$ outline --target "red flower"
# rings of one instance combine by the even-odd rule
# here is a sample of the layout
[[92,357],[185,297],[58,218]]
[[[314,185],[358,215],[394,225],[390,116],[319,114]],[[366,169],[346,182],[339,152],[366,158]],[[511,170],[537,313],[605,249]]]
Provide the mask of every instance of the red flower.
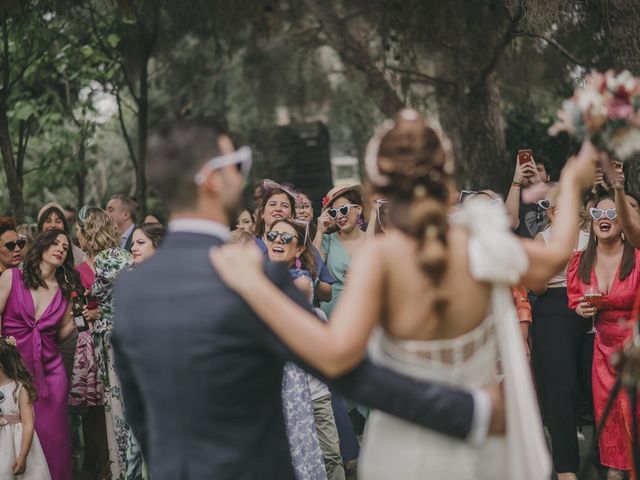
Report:
[[329,197],[323,197],[322,202],[322,207],[324,207],[328,205],[329,201]]

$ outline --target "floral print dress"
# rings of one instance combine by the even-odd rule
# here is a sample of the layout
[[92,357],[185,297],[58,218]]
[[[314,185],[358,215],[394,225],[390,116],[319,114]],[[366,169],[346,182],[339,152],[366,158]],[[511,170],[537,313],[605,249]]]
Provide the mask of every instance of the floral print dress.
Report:
[[105,408],[111,477],[115,480],[143,479],[141,453],[124,418],[120,384],[115,368],[111,350],[110,337],[112,331],[114,314],[113,291],[113,284],[118,274],[123,270],[132,266],[133,262],[131,254],[122,248],[109,248],[99,253],[95,259],[95,280],[93,285],[92,294],[98,302],[100,311],[100,318],[94,323],[94,346],[99,379],[104,386]]
[[[282,404],[286,429],[294,471],[298,480],[326,480],[326,472],[322,453],[317,435],[310,389],[306,372],[292,362],[286,362],[283,372],[282,397]],[[314,283],[308,271],[293,268],[290,272],[292,278],[308,277],[310,282]]]

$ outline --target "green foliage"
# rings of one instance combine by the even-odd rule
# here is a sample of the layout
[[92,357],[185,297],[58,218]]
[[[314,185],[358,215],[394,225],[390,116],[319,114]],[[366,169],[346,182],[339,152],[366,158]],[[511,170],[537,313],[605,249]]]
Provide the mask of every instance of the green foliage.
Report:
[[[365,91],[360,65],[345,62],[340,49],[329,45],[324,27],[307,11],[305,1],[186,0],[179,2],[88,0],[82,1],[24,0],[0,5],[9,38],[7,56],[0,47],[0,63],[11,61],[11,77],[0,89],[0,97],[8,113],[11,142],[16,153],[21,130],[30,134],[24,162],[26,211],[33,214],[40,203],[53,198],[76,204],[82,186],[87,202],[100,204],[115,191],[133,192],[136,177],[123,135],[114,94],[119,96],[122,117],[132,146],[137,145],[141,90],[139,75],[148,54],[149,110],[148,125],[151,130],[172,118],[202,116],[213,117],[244,139],[254,131],[275,125],[278,109],[285,106],[294,124],[320,120],[328,124],[334,152],[361,157],[375,125],[382,119],[380,108]],[[444,57],[461,62],[481,47],[490,53],[491,42],[469,43],[478,37],[478,29],[495,29],[504,26],[506,15],[516,13],[518,2],[389,0],[327,2],[369,58],[405,104],[435,116],[443,87],[433,76],[465,86],[468,78],[451,78],[436,69]],[[509,157],[513,159],[518,149],[528,147],[552,160],[557,170],[576,146],[566,137],[550,138],[546,131],[562,98],[568,95],[586,67],[604,65],[607,55],[602,45],[600,19],[582,2],[543,1],[526,3],[526,14],[496,66]],[[448,19],[470,23],[467,30],[453,30]],[[9,210],[5,187],[0,192],[0,210]],[[477,58],[472,66],[477,69],[483,62]]]

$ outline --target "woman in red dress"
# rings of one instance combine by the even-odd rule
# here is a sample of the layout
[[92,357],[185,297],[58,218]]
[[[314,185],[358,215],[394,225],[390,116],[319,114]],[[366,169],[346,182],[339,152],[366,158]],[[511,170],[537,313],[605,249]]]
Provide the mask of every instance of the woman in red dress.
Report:
[[[590,211],[592,224],[588,245],[585,251],[576,253],[571,261],[567,275],[569,306],[584,318],[595,318],[595,334],[592,372],[594,411],[597,423],[601,419],[608,399],[616,378],[616,374],[610,362],[611,355],[618,351],[631,333],[632,321],[632,310],[640,284],[640,253],[625,238],[617,218],[614,200],[607,196],[600,199]],[[623,478],[623,471],[631,470],[625,432],[631,428],[631,417],[626,394],[621,394],[616,401],[609,417],[600,434],[599,443],[601,464],[609,468],[607,479]]]

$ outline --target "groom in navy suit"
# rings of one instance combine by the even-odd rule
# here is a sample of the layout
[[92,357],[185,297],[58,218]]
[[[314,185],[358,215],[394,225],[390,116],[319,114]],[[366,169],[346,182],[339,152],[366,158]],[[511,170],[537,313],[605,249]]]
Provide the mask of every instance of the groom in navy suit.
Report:
[[[125,405],[125,416],[140,444],[153,480],[203,479],[230,480],[294,479],[282,413],[281,396],[283,362],[293,361],[320,377],[285,346],[236,293],[227,288],[209,262],[208,249],[224,243],[241,198],[242,185],[251,154],[246,147],[235,152],[229,138],[204,122],[182,120],[165,127],[150,139],[148,150],[148,177],[171,211],[170,233],[165,243],[151,259],[119,277],[115,290],[115,314],[112,343]],[[489,431],[501,431],[504,427],[503,401],[498,389],[467,392],[405,377],[365,360],[348,374],[328,382],[345,397],[460,439],[481,442]],[[285,267],[267,263],[265,269],[271,280],[299,304],[307,303],[292,283]]]

